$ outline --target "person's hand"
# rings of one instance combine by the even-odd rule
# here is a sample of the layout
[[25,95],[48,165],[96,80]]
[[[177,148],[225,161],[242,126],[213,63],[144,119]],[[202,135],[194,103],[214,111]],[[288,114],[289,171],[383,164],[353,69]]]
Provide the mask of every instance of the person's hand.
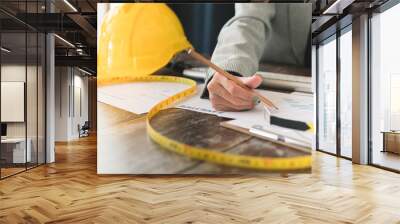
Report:
[[[214,109],[221,111],[236,111],[249,110],[253,108],[258,98],[250,91],[243,88],[238,85],[217,72],[216,72],[207,86],[209,93],[209,97],[211,102]],[[256,88],[262,83],[262,79],[259,75],[255,75],[251,77],[242,77],[240,78],[244,84],[252,89]]]

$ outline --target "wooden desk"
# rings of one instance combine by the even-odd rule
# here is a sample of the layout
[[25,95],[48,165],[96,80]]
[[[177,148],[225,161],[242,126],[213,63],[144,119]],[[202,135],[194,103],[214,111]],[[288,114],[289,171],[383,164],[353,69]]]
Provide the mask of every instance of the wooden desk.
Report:
[[398,154],[400,154],[400,132],[398,131],[385,131],[381,132],[383,135],[383,151],[381,152],[390,152]]
[[[98,102],[98,154],[98,174],[226,174],[261,173],[256,171],[225,166],[192,159],[166,150],[150,140],[146,133],[145,116],[132,113]],[[286,157],[304,155],[308,153],[299,151],[263,140],[222,127],[218,124],[226,119],[212,115],[172,108],[163,111],[155,117],[152,124],[154,128],[169,137],[188,144],[210,148],[221,151],[251,155],[262,155],[274,157]],[[301,170],[305,172],[310,170]]]
[[[25,162],[31,162],[31,150],[32,142],[31,138],[4,138],[6,139],[1,139],[1,143],[2,147],[1,150],[1,154],[2,166],[10,166],[17,164],[21,164],[25,166]],[[27,146],[25,151],[25,145]]]

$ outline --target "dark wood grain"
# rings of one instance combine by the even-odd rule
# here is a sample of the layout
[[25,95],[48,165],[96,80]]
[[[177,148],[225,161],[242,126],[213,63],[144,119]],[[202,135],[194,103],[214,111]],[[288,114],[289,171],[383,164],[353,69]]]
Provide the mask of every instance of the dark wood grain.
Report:
[[229,120],[213,115],[196,112],[177,108],[171,108],[160,112],[152,119],[151,124],[158,132],[168,137],[183,143],[194,146],[214,149],[219,151],[223,151],[233,147],[240,143],[250,139],[252,137],[223,127],[218,124],[221,122]]
[[[168,151],[148,138],[145,125],[145,116],[133,114],[99,102],[98,109],[98,150],[99,172],[105,174],[113,173],[130,174],[204,174],[261,173],[258,171],[229,167],[193,159]],[[189,145],[207,148],[213,150],[236,154],[244,155],[278,157],[287,157],[303,155],[308,153],[299,151],[245,134],[220,126],[220,123],[228,119],[213,115],[175,108],[170,108],[160,112],[152,119],[151,124],[155,130],[170,138]]]

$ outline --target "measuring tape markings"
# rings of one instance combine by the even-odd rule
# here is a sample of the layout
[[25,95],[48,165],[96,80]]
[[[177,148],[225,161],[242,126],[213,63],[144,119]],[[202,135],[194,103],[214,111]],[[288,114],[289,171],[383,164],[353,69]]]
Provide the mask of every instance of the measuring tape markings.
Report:
[[237,167],[264,170],[296,170],[307,169],[311,167],[311,155],[305,156],[299,156],[288,158],[260,157],[234,154],[220,152],[205,148],[197,147],[185,144],[169,138],[156,131],[151,125],[152,118],[157,115],[157,113],[175,103],[182,100],[187,97],[196,93],[196,82],[192,80],[185,78],[173,76],[140,76],[142,77],[116,78],[105,80],[98,80],[99,86],[111,84],[130,82],[172,82],[185,84],[189,86],[188,88],[158,103],[150,109],[147,115],[146,124],[147,128],[147,132],[150,138],[161,146],[174,152],[196,159],[203,160],[220,164]]

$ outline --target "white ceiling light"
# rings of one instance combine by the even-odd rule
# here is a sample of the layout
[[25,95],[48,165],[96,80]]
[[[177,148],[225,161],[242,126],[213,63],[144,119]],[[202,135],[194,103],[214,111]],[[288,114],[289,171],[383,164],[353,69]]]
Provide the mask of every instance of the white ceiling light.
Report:
[[327,8],[322,14],[342,14],[344,9],[354,2],[354,0],[337,0]]
[[77,48],[76,51],[78,55],[84,55],[83,49],[79,48]]
[[62,41],[66,44],[73,48],[75,48],[75,45],[65,39],[60,36],[56,34],[53,35],[58,38],[58,39]]
[[73,11],[78,12],[78,11],[68,0],[64,0],[65,4],[67,4]]
[[6,48],[2,47],[1,46],[1,51],[3,51],[7,53],[10,53],[12,51]]
[[79,70],[84,73],[90,76],[94,75],[93,74],[89,72],[78,67],[78,71]]

